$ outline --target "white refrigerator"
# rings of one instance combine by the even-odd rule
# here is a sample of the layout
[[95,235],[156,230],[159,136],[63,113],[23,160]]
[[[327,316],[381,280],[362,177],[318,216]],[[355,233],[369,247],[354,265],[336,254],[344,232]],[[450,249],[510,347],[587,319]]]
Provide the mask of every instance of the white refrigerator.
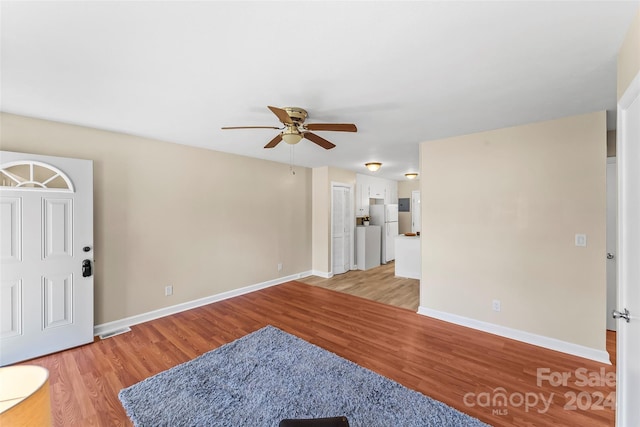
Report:
[[371,225],[380,225],[382,229],[381,233],[382,237],[381,242],[381,263],[384,264],[395,259],[395,238],[398,234],[398,204],[379,204],[377,205],[370,205],[369,209]]

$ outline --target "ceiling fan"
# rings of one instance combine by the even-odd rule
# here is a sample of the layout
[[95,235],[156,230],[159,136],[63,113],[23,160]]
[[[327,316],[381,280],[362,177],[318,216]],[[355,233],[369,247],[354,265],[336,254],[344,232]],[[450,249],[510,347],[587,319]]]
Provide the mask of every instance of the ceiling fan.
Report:
[[355,124],[335,123],[314,123],[304,124],[308,115],[306,110],[298,107],[286,107],[282,108],[267,106],[278,118],[285,127],[263,126],[248,126],[222,127],[223,130],[236,129],[257,129],[261,128],[282,130],[282,132],[272,139],[264,148],[272,148],[279,144],[282,140],[289,144],[297,144],[301,139],[305,138],[328,150],[334,148],[335,144],[309,131],[328,131],[351,132],[357,132],[357,128]]

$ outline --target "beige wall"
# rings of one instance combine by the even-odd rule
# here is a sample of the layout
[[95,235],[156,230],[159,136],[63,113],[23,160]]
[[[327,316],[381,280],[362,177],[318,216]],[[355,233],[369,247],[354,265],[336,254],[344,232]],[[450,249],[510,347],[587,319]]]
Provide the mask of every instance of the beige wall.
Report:
[[[298,168],[295,176],[291,175],[288,165],[104,131],[6,114],[2,114],[0,147],[5,150],[94,160],[95,288],[95,323],[100,324],[293,274],[311,270],[311,169]],[[174,285],[174,296],[164,297],[164,287],[169,284]],[[283,272],[276,271],[280,261],[283,265]]]
[[[418,191],[420,182],[418,178],[414,180],[400,181],[398,183],[398,198],[407,198],[411,199],[412,195],[412,191]],[[411,226],[412,212],[398,212],[398,225],[400,234],[411,232],[412,227]],[[413,209],[413,206],[410,208]]]
[[615,157],[616,155],[616,146],[617,148],[616,139],[616,134],[617,136],[616,130],[607,131],[606,143],[607,145],[607,156],[610,157]]
[[313,225],[312,238],[313,243],[312,256],[312,268],[314,272],[322,275],[326,275],[330,273],[332,269],[331,262],[331,185],[333,182],[351,185],[353,187],[352,192],[352,198],[353,202],[352,211],[355,212],[355,196],[356,173],[354,172],[325,166],[326,167],[313,168],[312,173],[313,180],[312,189],[312,203],[313,209],[312,221]]
[[[432,309],[605,351],[606,282],[605,271],[605,220],[606,122],[605,111],[556,120],[421,143],[421,176],[422,228],[429,231],[422,240],[421,306]],[[575,233],[585,233],[588,239],[588,247],[575,247],[574,242]],[[501,299],[502,312],[492,312],[492,299]]]
[[631,82],[640,71],[640,10],[639,10],[628,31],[625,39],[619,51],[617,62],[617,99],[620,99]]
[[329,242],[330,238],[330,210],[329,171],[329,167],[319,167],[312,170],[312,245],[312,270],[315,272],[329,273],[331,271],[329,258],[330,250]]

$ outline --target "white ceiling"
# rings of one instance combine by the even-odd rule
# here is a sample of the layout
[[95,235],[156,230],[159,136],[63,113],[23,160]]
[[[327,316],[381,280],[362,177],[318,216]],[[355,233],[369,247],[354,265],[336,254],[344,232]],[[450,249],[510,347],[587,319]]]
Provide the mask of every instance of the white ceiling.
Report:
[[285,142],[270,150],[262,149],[278,130],[220,130],[223,125],[280,125],[266,105],[303,107],[310,113],[307,122],[346,122],[358,125],[358,133],[316,132],[338,145],[327,152],[306,139],[293,147],[294,164],[309,167],[332,166],[364,173],[367,160],[384,163],[378,175],[402,181],[404,172],[418,171],[418,145],[422,141],[602,110],[616,111],[616,55],[638,7],[639,1],[505,2],[296,1],[104,2],[16,2],[2,1],[1,111],[115,131],[286,163],[290,163],[291,149]]

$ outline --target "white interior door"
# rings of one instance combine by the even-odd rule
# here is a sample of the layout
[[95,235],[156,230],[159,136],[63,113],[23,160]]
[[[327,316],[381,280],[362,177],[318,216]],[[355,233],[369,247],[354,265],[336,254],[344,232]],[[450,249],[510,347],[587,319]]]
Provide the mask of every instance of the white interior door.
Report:
[[620,427],[627,426],[640,426],[640,413],[637,402],[640,391],[640,327],[640,165],[640,72],[635,78],[618,103],[617,147],[618,177],[618,251],[617,255],[618,271],[618,311],[623,313],[624,318],[618,319],[617,332],[617,398],[616,425]]
[[345,186],[333,185],[332,188],[332,274],[341,274],[350,270],[351,250],[351,211],[349,207],[351,198],[350,188]]
[[80,345],[93,341],[93,275],[88,275],[93,267],[93,166],[91,161],[24,154],[2,151],[0,155],[0,231],[1,235],[0,260],[2,269],[0,280],[0,365],[10,364]]
[[411,209],[412,223],[412,232],[421,232],[421,212],[420,195],[420,191],[412,191]]

